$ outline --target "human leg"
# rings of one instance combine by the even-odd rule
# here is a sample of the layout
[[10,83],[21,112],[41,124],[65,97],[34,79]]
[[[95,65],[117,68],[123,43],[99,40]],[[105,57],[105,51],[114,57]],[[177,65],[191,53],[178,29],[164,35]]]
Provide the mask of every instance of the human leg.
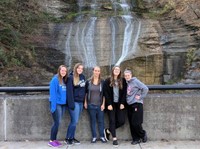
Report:
[[94,105],[88,105],[88,111],[90,118],[90,125],[92,133],[92,138],[97,138],[96,129],[96,117],[97,111]]
[[56,140],[59,126],[65,110],[65,106],[63,105],[61,105],[57,104],[56,109],[57,110],[53,113],[52,114],[53,120],[54,122],[52,126],[51,131],[50,142],[47,144],[52,147],[57,147],[61,145],[63,145],[58,141]]
[[112,135],[112,137],[116,137],[115,123],[116,119],[115,121],[115,110],[116,110],[113,106],[113,110],[109,110],[108,112],[109,124],[109,130]]
[[132,137],[133,141],[132,144],[136,144],[140,142],[141,138],[144,138],[145,142],[146,141],[145,134],[145,132],[142,127],[143,117],[143,105],[138,103],[132,105],[130,105],[128,109],[128,116],[130,127]]
[[116,129],[124,125],[125,123],[125,110],[123,109],[118,108],[121,106],[117,103],[115,107],[116,107],[115,118],[116,116],[115,121],[116,119],[115,125],[115,129]]
[[101,107],[99,106],[97,106],[97,114],[98,128],[101,142],[104,143],[106,143],[107,142],[104,135],[104,111],[101,111]]
[[80,142],[79,141],[75,139],[75,133],[77,124],[80,116],[83,109],[83,103],[81,103],[75,102],[75,106],[74,110],[68,109],[70,116],[70,120],[71,118],[70,124],[69,124],[66,136],[66,141],[67,139],[70,143],[72,142],[76,144],[80,144]]
[[61,105],[57,104],[56,109],[56,110],[53,114],[52,112],[53,121],[54,121],[51,129],[51,133],[50,140],[56,140],[59,126],[64,112],[64,107]]

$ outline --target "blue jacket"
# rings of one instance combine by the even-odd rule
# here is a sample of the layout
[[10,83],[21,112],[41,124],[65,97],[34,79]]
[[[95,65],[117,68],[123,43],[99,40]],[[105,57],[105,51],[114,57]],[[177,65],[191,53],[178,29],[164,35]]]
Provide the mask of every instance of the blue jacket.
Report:
[[[78,84],[79,85],[74,86],[73,84],[73,94],[74,102],[83,102],[84,101],[85,93],[85,83],[86,79],[85,81],[85,76],[82,74],[79,75],[80,80]],[[69,77],[71,81],[72,79],[72,84],[73,82],[73,72],[69,74],[71,75]]]
[[74,102],[71,100],[73,100],[71,92],[72,88],[72,80],[71,82],[69,78],[67,78],[67,82],[63,82],[62,86],[59,82],[58,75],[56,74],[52,79],[50,82],[50,95],[49,99],[50,103],[50,109],[52,113],[55,112],[56,108],[57,103],[58,104],[67,105],[69,108],[74,109]]

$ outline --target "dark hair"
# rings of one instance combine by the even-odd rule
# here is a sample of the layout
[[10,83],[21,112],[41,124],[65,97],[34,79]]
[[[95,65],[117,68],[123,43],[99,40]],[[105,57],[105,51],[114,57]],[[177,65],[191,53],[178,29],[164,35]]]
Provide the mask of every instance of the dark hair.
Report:
[[114,70],[115,68],[119,68],[120,70],[120,72],[118,76],[117,75],[117,80],[119,88],[122,89],[123,88],[123,84],[121,74],[121,70],[119,66],[114,66],[112,69],[110,80],[110,86],[112,87],[116,85],[115,83],[114,76]]

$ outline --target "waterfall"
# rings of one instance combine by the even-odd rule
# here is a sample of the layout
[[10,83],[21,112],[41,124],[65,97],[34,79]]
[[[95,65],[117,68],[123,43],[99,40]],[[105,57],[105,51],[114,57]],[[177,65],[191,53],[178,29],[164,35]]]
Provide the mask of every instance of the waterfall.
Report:
[[[136,54],[137,44],[140,33],[141,23],[137,18],[132,15],[130,9],[130,5],[124,0],[111,0],[113,6],[114,16],[110,18],[110,20],[108,23],[111,25],[107,28],[106,26],[102,29],[107,29],[105,33],[108,33],[110,37],[103,38],[99,38],[96,28],[97,27],[99,28],[96,14],[101,5],[98,4],[97,0],[92,0],[91,4],[90,6],[91,10],[89,14],[90,16],[88,20],[82,11],[84,9],[85,1],[83,0],[78,0],[79,11],[79,15],[76,19],[76,22],[72,23],[69,28],[67,34],[65,45],[65,52],[66,56],[65,61],[70,66],[76,62],[82,62],[86,68],[91,68],[101,63],[101,65],[106,66],[120,65],[121,63],[129,58],[133,58]],[[120,13],[120,18],[116,11],[123,12],[123,14]],[[107,45],[104,47],[101,45]]]
[[90,19],[83,29],[81,39],[81,43],[84,53],[84,65],[87,67],[93,67],[97,65],[95,52],[94,49],[94,41],[93,43],[95,28],[95,23],[97,18],[95,17],[91,17]]
[[70,25],[69,32],[68,32],[66,41],[65,46],[65,55],[66,53],[65,59],[65,63],[68,64],[70,70],[72,59],[71,53],[70,42],[71,38],[72,28],[73,24],[71,23]]
[[[80,19],[78,20],[78,24],[75,37],[75,41],[77,48],[79,52],[79,60],[82,60],[82,62],[86,68],[90,68],[95,66],[97,65],[95,52],[94,45],[94,39],[95,27],[97,18],[95,17],[90,17],[90,19],[85,23],[85,22],[82,22],[82,19]],[[91,8],[93,12],[94,13],[95,13],[97,4],[96,5],[96,0],[93,0],[92,5],[91,3]],[[83,7],[84,2],[82,1],[84,0],[79,0],[79,6]],[[81,25],[85,24],[83,28],[81,31],[80,25]],[[79,11],[79,12],[82,17],[81,11]],[[79,10],[81,10],[80,8]]]
[[118,60],[115,65],[119,65],[125,60],[129,57],[128,56],[134,55],[135,51],[136,53],[137,44],[139,36],[141,26],[141,22],[136,19],[138,18],[133,18],[130,11],[130,7],[126,1],[127,0],[121,0],[119,5],[120,5],[123,11],[122,19],[123,19],[125,23],[124,36],[122,50],[120,58]]
[[114,65],[116,61],[116,55],[115,51],[116,47],[116,41],[115,43],[116,39],[116,31],[115,22],[113,21],[115,21],[113,17],[110,19],[111,30],[111,34],[112,42],[111,52],[112,58],[110,60],[110,65]]
[[124,37],[122,51],[121,56],[117,62],[116,65],[120,65],[122,61],[126,58],[129,53],[130,49],[130,45],[132,37],[133,29],[132,19],[131,21],[132,18],[129,16],[122,16],[123,20],[125,21],[126,25],[124,32]]

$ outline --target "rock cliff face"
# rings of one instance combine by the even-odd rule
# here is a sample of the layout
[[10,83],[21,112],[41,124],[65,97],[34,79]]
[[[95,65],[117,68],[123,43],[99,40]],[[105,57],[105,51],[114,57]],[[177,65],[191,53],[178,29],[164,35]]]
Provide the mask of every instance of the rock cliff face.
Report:
[[[182,0],[158,1],[144,1],[145,3],[141,9],[147,8],[148,13],[143,13],[143,16],[147,18],[149,13],[153,13],[154,17],[158,17],[159,23],[161,27],[161,30],[159,30],[160,40],[161,46],[163,50],[164,56],[164,73],[163,78],[165,83],[172,80],[180,80],[183,76],[182,82],[187,83],[199,83],[199,62],[197,57],[198,49],[200,45],[200,2],[197,0]],[[191,58],[192,54],[194,62],[190,64],[187,63]],[[194,49],[193,53],[191,53],[191,49]],[[161,8],[160,10],[157,8]]]
[[[121,64],[123,69],[127,67],[132,68],[136,76],[143,80],[146,84],[153,84],[172,83],[179,82],[185,76],[187,80],[186,82],[195,82],[188,78],[191,71],[189,67],[192,66],[187,64],[188,52],[191,48],[197,49],[199,46],[199,39],[200,33],[199,29],[200,25],[199,16],[199,8],[200,2],[196,0],[189,1],[185,0],[184,1],[178,0],[163,1],[153,0],[144,0],[142,1],[127,1],[132,5],[132,9],[138,14],[137,18],[141,23],[141,27],[137,46],[135,52],[130,52],[123,60]],[[115,36],[115,50],[113,55],[112,46],[113,39],[112,35],[113,31],[111,26],[110,19],[111,15],[97,17],[95,22],[94,31],[92,35],[94,47],[93,54],[91,52],[84,53],[84,47],[81,45],[77,47],[77,42],[78,36],[82,36],[81,32],[77,37],[77,30],[81,30],[83,33],[83,28],[88,25],[88,18],[84,18],[81,23],[76,21],[62,24],[50,24],[44,28],[44,32],[48,34],[49,37],[53,37],[47,47],[52,49],[52,48],[66,55],[64,60],[60,60],[57,58],[59,62],[65,62],[70,66],[84,58],[83,63],[88,60],[93,64],[102,66],[105,75],[108,75],[110,66],[113,65],[112,59],[119,59],[123,52],[124,37],[126,25],[123,19],[119,17],[120,12],[115,12],[115,7],[111,7],[111,3],[107,1],[97,1],[97,8],[96,12],[102,12],[102,9],[118,17],[115,21],[115,26],[117,26],[117,30]],[[91,3],[89,0],[81,3],[89,7]],[[47,61],[46,65],[50,68],[49,62]],[[53,13],[60,14],[54,10]],[[96,59],[90,60],[93,56]],[[198,66],[196,63],[192,65]],[[186,73],[188,69],[190,73]],[[185,78],[181,81],[184,82]],[[67,50],[66,46],[69,46]]]
[[39,29],[40,35],[46,42],[35,42],[35,53],[36,61],[46,72],[42,73],[44,77],[42,81],[32,82],[32,85],[45,85],[50,80],[52,72],[56,72],[57,67],[61,64],[67,64],[71,69],[76,62],[82,62],[86,67],[86,75],[89,76],[91,72],[90,66],[98,65],[102,67],[102,72],[105,77],[110,74],[110,68],[116,64],[121,64],[122,69],[130,68],[134,71],[134,75],[143,81],[147,84],[155,84],[176,83],[180,82],[187,83],[200,83],[199,49],[200,45],[200,0],[194,0],[129,0],[125,1],[115,0],[110,1],[106,0],[98,0],[94,1],[88,0],[47,0],[43,1],[38,1],[42,9],[50,13],[59,20],[65,20],[66,17],[68,21],[59,21],[59,23],[54,23],[42,24]]

